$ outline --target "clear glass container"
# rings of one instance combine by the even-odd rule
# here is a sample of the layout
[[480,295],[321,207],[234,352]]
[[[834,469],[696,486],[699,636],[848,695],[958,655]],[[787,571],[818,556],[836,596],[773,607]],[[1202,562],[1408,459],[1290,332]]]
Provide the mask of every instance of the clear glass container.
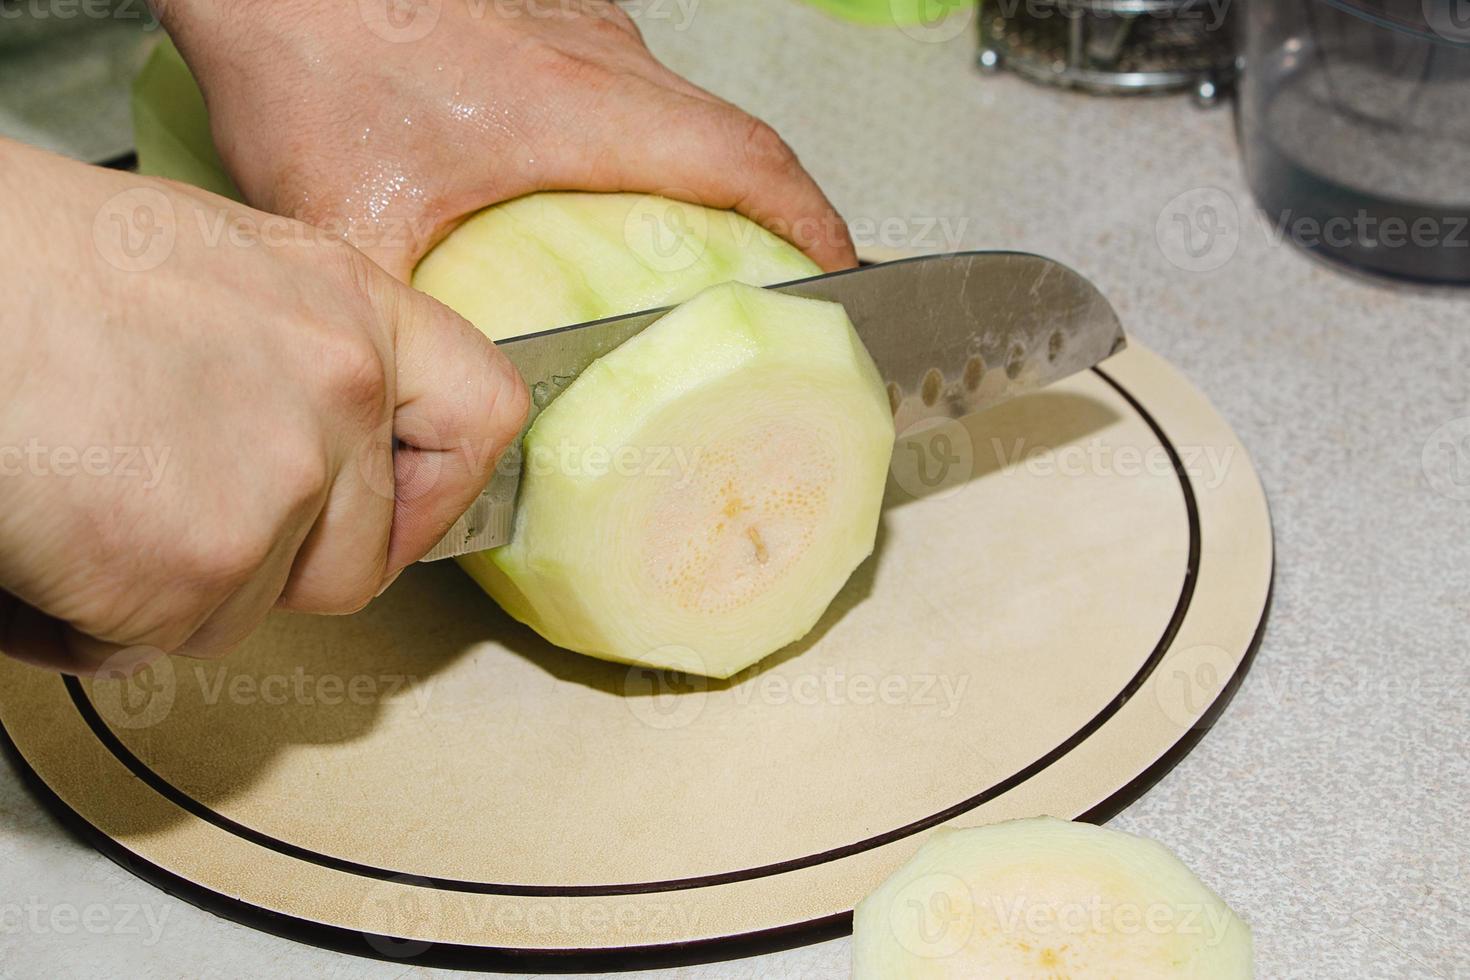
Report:
[[1465,0],[1246,0],[1242,25],[1244,68],[1238,100],[1241,138],[1250,185],[1279,235],[1317,253],[1368,272],[1422,282],[1470,285],[1470,3]]

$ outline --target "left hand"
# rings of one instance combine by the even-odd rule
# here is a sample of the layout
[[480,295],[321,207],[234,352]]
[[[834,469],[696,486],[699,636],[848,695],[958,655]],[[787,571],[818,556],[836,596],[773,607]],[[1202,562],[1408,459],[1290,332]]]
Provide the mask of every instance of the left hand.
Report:
[[221,157],[249,204],[338,231],[390,272],[404,280],[422,255],[464,218],[483,207],[538,190],[551,189],[656,193],[740,212],[787,238],[829,271],[857,264],[848,229],[790,149],[771,127],[672,73],[651,55],[629,16],[605,0],[238,0],[230,3],[167,0],[162,19],[202,85]]

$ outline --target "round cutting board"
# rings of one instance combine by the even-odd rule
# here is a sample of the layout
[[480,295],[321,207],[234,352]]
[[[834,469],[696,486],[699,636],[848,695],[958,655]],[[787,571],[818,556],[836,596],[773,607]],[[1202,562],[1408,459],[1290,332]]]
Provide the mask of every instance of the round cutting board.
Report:
[[450,562],[414,567],[365,612],[344,619],[275,615],[229,660],[160,662],[128,681],[69,680],[0,657],[0,724],[40,795],[103,851],[173,894],[258,927],[358,953],[457,965],[556,967],[725,956],[841,929],[852,907],[939,827],[1041,814],[1103,820],[1160,778],[1222,710],[1247,668],[1264,620],[1273,566],[1268,507],[1245,450],[1199,392],[1160,358],[1135,346],[1097,369],[968,419],[899,440],[879,542],[810,637],[723,683],[605,663],[556,649],[505,616]]

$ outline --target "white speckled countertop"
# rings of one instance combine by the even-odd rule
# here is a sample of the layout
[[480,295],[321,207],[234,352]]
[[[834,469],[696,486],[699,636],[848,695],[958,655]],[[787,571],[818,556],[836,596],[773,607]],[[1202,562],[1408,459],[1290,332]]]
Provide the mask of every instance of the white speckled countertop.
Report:
[[[843,23],[795,3],[664,0],[636,4],[651,45],[674,68],[773,122],[789,139],[867,244],[920,248],[1014,247],[1054,255],[1089,275],[1115,303],[1131,333],[1181,367],[1214,401],[1252,451],[1273,508],[1278,547],[1275,607],[1255,666],[1225,717],[1182,764],[1113,824],[1167,842],[1252,923],[1261,978],[1470,977],[1470,478],[1470,296],[1384,287],[1342,275],[1277,242],[1245,191],[1229,110],[1199,111],[1186,98],[1103,100],[1039,89],[1011,77],[982,77],[973,70],[974,36],[965,24],[940,43]],[[337,955],[254,932],[170,899],[70,838],[24,791],[10,767],[0,767],[0,976],[316,977],[419,977],[431,971]],[[647,974],[667,978],[844,978],[849,944],[842,939],[755,958]],[[1185,262],[1168,207],[1183,193],[1186,214],[1207,203],[1232,222],[1198,263]],[[1458,469],[1444,445],[1462,445]]]

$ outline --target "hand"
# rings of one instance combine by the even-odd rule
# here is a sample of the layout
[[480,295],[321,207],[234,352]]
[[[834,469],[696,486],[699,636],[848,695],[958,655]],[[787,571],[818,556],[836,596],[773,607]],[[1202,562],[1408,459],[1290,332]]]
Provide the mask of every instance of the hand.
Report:
[[0,140],[0,247],[8,257],[0,271],[0,389],[6,393],[0,440],[0,651],[73,672],[131,668],[161,651],[214,656],[239,643],[273,606],[325,614],[356,611],[434,544],[486,483],[500,452],[519,429],[528,406],[525,388],[505,358],[481,334],[441,305],[393,280],[352,247],[292,220],[267,215],[173,183],[91,168]]
[[275,0],[270,4],[172,0],[162,8],[166,25],[202,85],[221,157],[248,201],[259,208],[337,230],[395,275],[406,280],[417,260],[464,217],[491,204],[542,189],[654,192],[714,207],[736,209],[798,245],[827,270],[853,266],[857,260],[845,225],[786,144],[769,126],[675,75],[652,58],[630,18],[606,0],[421,0],[406,23],[388,13],[415,0]]

